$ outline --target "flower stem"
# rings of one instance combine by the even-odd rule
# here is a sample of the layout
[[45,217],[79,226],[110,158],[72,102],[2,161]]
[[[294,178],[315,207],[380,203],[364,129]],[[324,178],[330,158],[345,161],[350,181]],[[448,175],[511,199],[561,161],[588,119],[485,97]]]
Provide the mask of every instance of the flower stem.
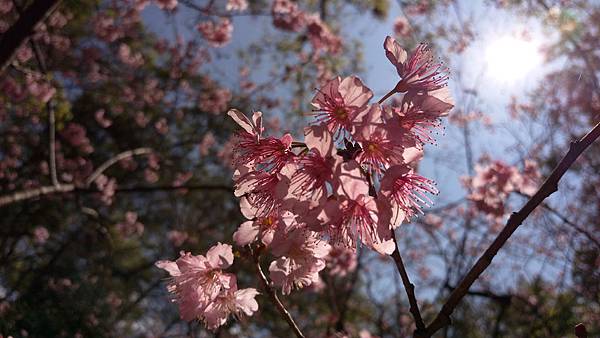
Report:
[[397,92],[396,88],[393,88],[393,89],[381,98],[378,102],[378,104],[382,104],[385,100]]

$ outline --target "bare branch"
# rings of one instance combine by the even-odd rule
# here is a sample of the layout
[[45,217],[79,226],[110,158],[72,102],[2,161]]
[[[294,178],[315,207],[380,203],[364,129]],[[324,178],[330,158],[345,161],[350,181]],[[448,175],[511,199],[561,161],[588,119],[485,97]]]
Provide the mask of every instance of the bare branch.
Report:
[[45,186],[38,188],[21,191],[18,191],[8,195],[0,196],[0,207],[17,202],[34,198],[45,195],[48,195],[58,193],[64,193],[71,192],[75,190],[75,186],[72,184],[65,184],[59,185]]
[[514,212],[509,218],[505,226],[493,242],[461,281],[456,288],[450,295],[448,299],[433,322],[428,326],[424,335],[416,331],[414,337],[430,337],[439,330],[451,323],[450,316],[460,301],[467,293],[470,287],[475,281],[491,263],[495,256],[514,232],[531,213],[536,208],[548,197],[558,190],[558,184],[561,178],[577,159],[594,141],[600,137],[600,122],[591,131],[578,141],[573,141],[568,152],[562,159],[539,189],[518,212]]

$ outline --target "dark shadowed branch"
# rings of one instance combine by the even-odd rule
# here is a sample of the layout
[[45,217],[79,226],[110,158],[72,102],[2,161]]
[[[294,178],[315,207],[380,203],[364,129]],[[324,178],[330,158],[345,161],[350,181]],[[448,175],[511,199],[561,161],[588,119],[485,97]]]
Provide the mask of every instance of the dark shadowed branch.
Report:
[[425,325],[421,316],[414,290],[414,284],[411,283],[409,277],[402,260],[399,250],[397,241],[396,236],[394,231],[392,231],[392,237],[394,241],[395,246],[395,250],[392,254],[392,258],[393,258],[400,275],[406,292],[409,300],[410,308],[409,310],[415,320],[415,324],[417,328],[417,332],[424,332],[425,328]]

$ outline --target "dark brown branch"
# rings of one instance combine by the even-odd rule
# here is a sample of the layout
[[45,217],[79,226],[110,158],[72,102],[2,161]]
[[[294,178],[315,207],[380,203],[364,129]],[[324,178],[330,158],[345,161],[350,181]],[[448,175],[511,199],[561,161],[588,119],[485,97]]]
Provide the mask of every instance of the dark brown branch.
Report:
[[6,68],[10,63],[17,49],[32,35],[35,28],[42,21],[56,8],[60,1],[61,0],[36,0],[20,15],[18,19],[0,38],[0,74],[3,73]]
[[395,249],[391,256],[393,258],[402,280],[406,293],[408,297],[410,306],[409,310],[413,317],[415,321],[416,328],[417,328],[416,332],[424,333],[426,328],[420,313],[414,290],[414,284],[411,283],[400,254],[396,236],[394,231],[392,231],[392,236],[395,245]]
[[562,159],[539,189],[518,212],[512,213],[505,226],[493,242],[461,281],[454,291],[450,295],[448,299],[433,322],[428,326],[424,335],[419,332],[415,332],[414,337],[430,337],[439,330],[451,323],[450,316],[460,301],[467,293],[470,287],[475,281],[491,263],[497,253],[516,230],[522,223],[545,199],[558,190],[558,184],[561,178],[577,159],[594,141],[600,137],[600,122],[591,131],[578,141],[573,141],[568,152]]
[[264,273],[261,267],[260,262],[260,248],[255,252],[254,251],[253,256],[256,268],[264,288],[271,300],[277,308],[283,318],[288,324],[298,338],[303,338],[305,337],[296,324],[288,310],[284,306],[279,299],[275,290],[271,286],[271,284],[267,277]]

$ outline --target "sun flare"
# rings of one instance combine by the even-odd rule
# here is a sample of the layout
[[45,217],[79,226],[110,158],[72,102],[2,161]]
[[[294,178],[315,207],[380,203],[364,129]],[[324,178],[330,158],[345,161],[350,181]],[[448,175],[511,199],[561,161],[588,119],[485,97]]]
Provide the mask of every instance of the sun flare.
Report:
[[486,50],[487,73],[493,78],[503,82],[514,82],[523,79],[542,63],[542,56],[540,53],[538,44],[535,41],[527,40],[513,36],[504,36],[490,43]]

